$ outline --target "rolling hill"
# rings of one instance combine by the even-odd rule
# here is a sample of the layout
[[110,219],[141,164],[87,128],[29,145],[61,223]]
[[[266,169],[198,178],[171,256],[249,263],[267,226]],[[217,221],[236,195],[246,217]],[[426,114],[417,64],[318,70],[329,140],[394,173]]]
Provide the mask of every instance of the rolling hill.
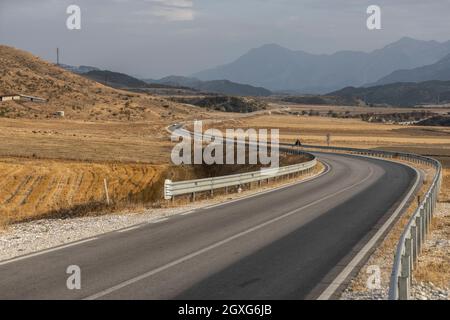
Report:
[[133,93],[114,89],[71,72],[53,64],[45,61],[27,52],[10,47],[0,45],[0,95],[13,93],[36,96],[47,99],[48,103],[14,102],[10,101],[0,103],[0,116],[14,118],[46,118],[51,117],[55,111],[64,111],[66,118],[73,119],[106,120],[140,120],[147,119],[156,120],[190,113],[189,109],[176,103],[152,95]]
[[256,99],[247,97],[225,96],[193,96],[189,97],[174,97],[170,99],[172,100],[181,103],[193,105],[210,110],[220,111],[224,112],[247,113],[255,112],[257,111],[266,110],[268,106],[267,104]]
[[192,76],[204,81],[219,79],[227,79],[234,82],[243,83],[266,88],[273,91],[295,91],[299,93],[324,93],[350,86],[360,86],[374,82],[396,70],[403,69],[409,69],[425,65],[433,64],[450,53],[450,41],[443,43],[435,41],[423,41],[410,38],[404,38],[383,48],[369,53],[354,51],[342,51],[332,54],[311,54],[304,51],[294,51],[275,44],[266,45],[252,50],[231,63],[197,73]]

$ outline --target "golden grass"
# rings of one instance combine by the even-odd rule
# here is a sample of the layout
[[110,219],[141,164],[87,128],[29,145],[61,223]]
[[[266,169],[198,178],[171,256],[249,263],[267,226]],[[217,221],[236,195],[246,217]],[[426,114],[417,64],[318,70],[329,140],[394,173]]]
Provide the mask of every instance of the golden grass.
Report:
[[274,116],[262,115],[239,120],[240,126],[254,128],[276,128],[280,129],[280,139],[287,142],[293,142],[300,138],[304,143],[317,144],[326,144],[326,134],[331,134],[331,141],[332,145],[345,146],[366,147],[394,146],[417,145],[432,145],[436,147],[442,146],[450,149],[450,128],[440,128],[418,127],[413,128],[397,125],[390,125],[369,123],[354,119],[339,119],[324,117],[313,117],[282,115],[272,115]]
[[[426,245],[423,253],[419,258],[418,268],[414,272],[414,278],[420,282],[430,282],[442,288],[450,288],[450,261],[448,245],[440,250],[438,250],[432,245]],[[450,239],[450,215],[437,216],[433,219],[431,227],[432,234],[431,237],[442,239]]]
[[443,172],[443,178],[441,190],[440,200],[446,202],[450,202],[450,168],[445,168]]
[[53,120],[0,119],[0,156],[17,156],[56,159],[66,159],[88,161],[108,161],[141,162],[156,164],[168,163],[170,156],[171,144],[165,129],[165,124],[161,122],[150,123],[144,122],[129,123],[113,122],[94,122]]
[[157,182],[165,168],[161,166],[139,164],[87,163],[80,163],[67,161],[45,160],[32,160],[12,158],[0,160],[0,170],[1,174],[0,187],[3,191],[0,195],[0,219],[4,224],[17,222],[46,215],[50,212],[56,212],[62,209],[70,209],[82,205],[97,203],[105,203],[106,196],[104,186],[104,179],[106,179],[109,190],[109,195],[112,202],[121,202],[132,198],[153,184]]

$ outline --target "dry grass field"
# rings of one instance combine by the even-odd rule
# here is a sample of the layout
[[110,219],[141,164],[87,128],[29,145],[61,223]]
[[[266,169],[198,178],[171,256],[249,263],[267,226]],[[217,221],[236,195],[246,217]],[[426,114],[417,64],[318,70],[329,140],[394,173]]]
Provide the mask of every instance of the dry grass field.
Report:
[[139,197],[143,190],[158,182],[161,174],[165,168],[161,166],[133,164],[95,163],[85,163],[55,160],[42,160],[11,158],[0,159],[1,184],[0,203],[1,210],[0,225],[5,225],[11,223],[48,216],[68,216],[72,214],[79,214],[81,210],[87,210],[106,203],[106,196],[103,179],[107,179],[108,193],[112,203],[120,203],[126,200],[135,200]]
[[157,164],[168,163],[171,145],[168,134],[165,130],[166,123],[160,122],[137,122],[133,123],[125,122],[94,122],[59,120],[0,119],[0,138],[2,142],[0,149],[0,156],[15,156],[44,159],[59,159],[85,161],[106,161],[139,162]]
[[435,106],[427,106],[411,108],[389,107],[390,108],[382,107],[376,107],[354,106],[345,106],[323,105],[314,105],[287,103],[280,102],[269,97],[267,101],[272,109],[282,109],[294,112],[298,112],[314,110],[322,114],[327,114],[330,110],[339,113],[347,113],[350,115],[354,115],[368,113],[378,114],[395,113],[402,113],[422,111],[427,111],[440,114],[446,114],[450,109],[450,104]]
[[275,114],[277,115],[259,115],[226,121],[215,126],[221,128],[233,127],[250,128],[276,128],[280,130],[280,140],[294,143],[298,138],[305,144],[313,144],[326,145],[326,134],[331,134],[331,145],[364,148],[379,148],[391,150],[407,151],[435,157],[441,161],[444,166],[444,178],[441,199],[445,201],[450,201],[450,127],[427,127],[392,125],[369,123],[354,119],[338,119],[326,117],[312,117]]

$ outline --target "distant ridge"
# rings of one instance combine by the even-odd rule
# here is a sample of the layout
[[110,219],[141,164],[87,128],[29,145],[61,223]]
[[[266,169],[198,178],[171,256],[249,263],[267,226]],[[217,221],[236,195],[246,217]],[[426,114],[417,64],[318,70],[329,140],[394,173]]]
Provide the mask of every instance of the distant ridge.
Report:
[[435,80],[446,81],[450,81],[450,54],[434,64],[407,70],[400,70],[396,71],[385,77],[376,82],[374,85],[381,85],[398,82],[421,82]]
[[145,80],[147,83],[168,85],[169,86],[186,87],[201,91],[215,93],[240,96],[268,96],[272,94],[271,91],[261,87],[256,87],[249,85],[235,83],[228,80],[219,80],[203,81],[193,78],[178,76],[170,76],[157,80],[149,79]]
[[428,81],[417,83],[412,82],[404,83],[396,83],[377,86],[356,88],[354,87],[349,87],[333,92],[329,93],[329,96],[339,97],[348,101],[361,101],[371,105],[386,105],[404,107],[412,107],[420,105],[450,103],[450,81]]

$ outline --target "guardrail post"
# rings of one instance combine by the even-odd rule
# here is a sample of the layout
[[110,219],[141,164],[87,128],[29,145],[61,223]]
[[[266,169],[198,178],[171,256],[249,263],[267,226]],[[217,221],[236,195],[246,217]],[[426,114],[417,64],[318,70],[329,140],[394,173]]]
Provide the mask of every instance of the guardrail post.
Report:
[[409,272],[409,276],[410,284],[412,283],[412,279],[413,261],[413,244],[412,246],[413,241],[411,237],[407,238],[406,237],[405,246],[405,252],[407,253],[407,257],[409,257],[408,264]]
[[422,209],[420,214],[422,219],[422,244],[424,244],[426,240],[427,221],[426,217],[424,213],[424,210]]
[[414,225],[412,226],[411,227],[411,236],[412,244],[411,242],[412,248],[412,268],[413,270],[417,262],[418,254],[418,247],[417,240],[418,242],[417,231],[417,227],[418,226]]
[[172,192],[172,181],[168,179],[166,179],[164,185],[164,199],[167,200],[173,199]]
[[410,296],[410,279],[411,275],[410,268],[410,260],[411,262],[410,251],[406,246],[407,240],[405,243],[405,251],[401,258],[401,275],[399,278],[399,300],[408,300]]
[[422,251],[422,240],[423,242],[422,233],[422,218],[423,217],[420,216],[416,217],[417,238],[417,245],[418,243],[417,251],[417,255],[419,255]]

